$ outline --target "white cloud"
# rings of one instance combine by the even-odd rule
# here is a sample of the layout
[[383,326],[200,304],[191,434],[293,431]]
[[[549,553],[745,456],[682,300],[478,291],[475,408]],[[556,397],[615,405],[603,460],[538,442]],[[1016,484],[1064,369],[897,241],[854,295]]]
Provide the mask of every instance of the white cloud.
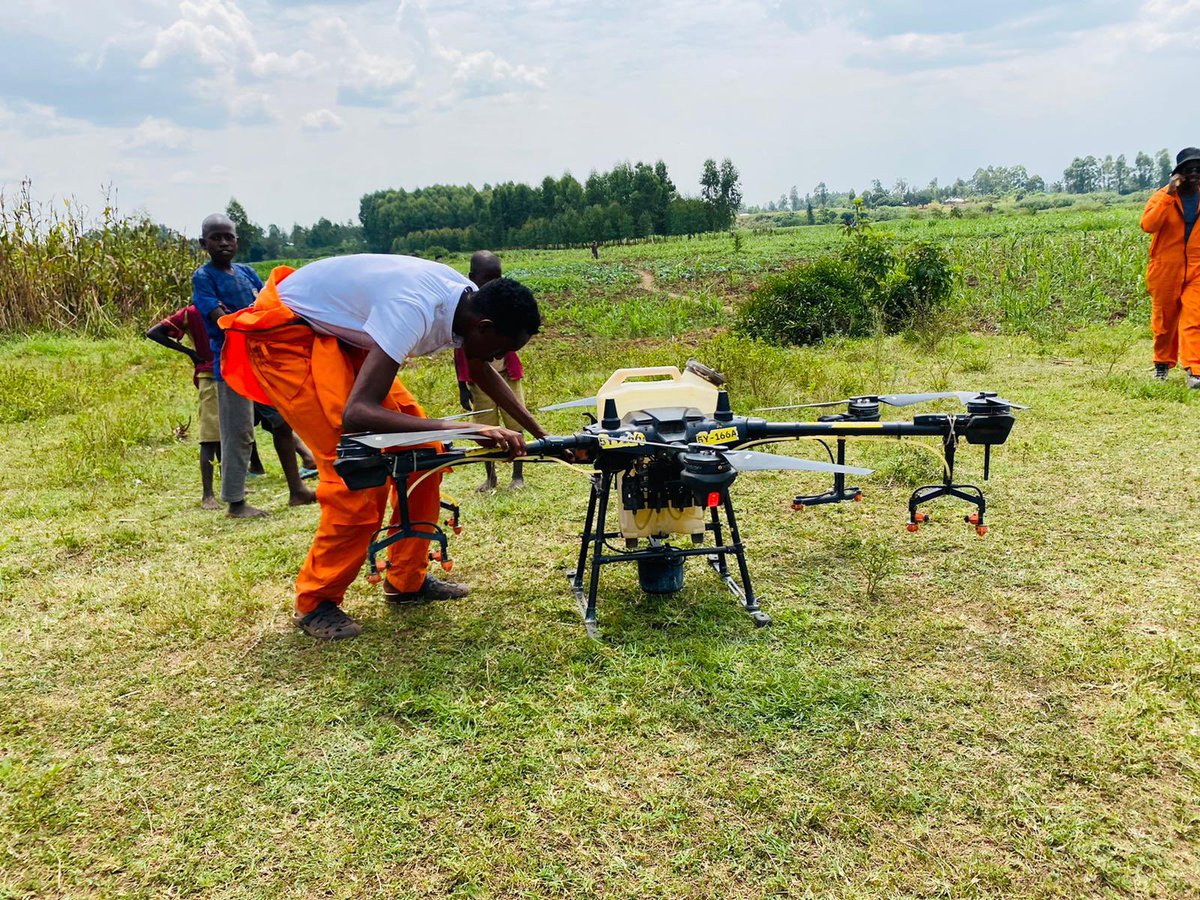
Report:
[[256,124],[277,121],[280,117],[269,94],[257,91],[248,91],[237,94],[229,100],[229,109],[231,117],[237,122],[244,124]]
[[457,100],[545,89],[548,70],[544,67],[509,62],[490,49],[467,52],[450,45],[442,39],[439,30],[430,23],[426,0],[401,0],[396,15],[397,26],[427,65],[441,64],[449,80],[449,92],[442,95],[435,104],[442,108],[450,106]]
[[411,59],[398,55],[396,47],[404,42],[388,38],[388,53],[374,52],[363,43],[342,17],[325,17],[314,22],[310,28],[313,38],[322,45],[322,58],[336,74],[338,101],[348,105],[369,106],[390,106],[403,99],[409,89],[415,86],[416,66]]
[[330,131],[336,131],[344,128],[344,122],[337,114],[328,109],[319,109],[303,115],[300,120],[302,130],[311,132]]
[[11,123],[28,135],[41,136],[49,136],[77,131],[80,124],[77,120],[61,115],[53,106],[30,102],[21,102],[11,112]]
[[275,120],[278,115],[268,94],[259,88],[246,89],[241,82],[257,83],[295,79],[311,74],[319,68],[314,57],[302,49],[286,55],[260,49],[254,35],[256,28],[235,0],[184,0],[179,7],[179,18],[153,35],[150,48],[140,57],[139,68],[144,72],[163,70],[159,77],[189,77],[186,87],[199,99],[210,102],[215,98],[224,104],[230,119],[241,124],[256,124]]
[[[456,0],[112,0],[0,0],[0,124],[8,170],[18,163],[43,193],[90,193],[111,181],[161,219],[190,226],[235,193],[261,223],[352,218],[362,194],[386,186],[539,179],[569,169],[579,176],[617,161],[664,158],[681,190],[693,191],[704,158],[730,156],[741,170],[747,197],[774,197],[793,184],[860,188],[871,179],[950,180],[981,165],[1021,163],[1052,181],[1073,156],[1195,144],[1176,91],[1157,86],[1187,84],[1200,34],[1200,0],[1014,0],[1006,4],[963,4],[957,0],[671,0],[638,6],[613,0],[498,0],[482,5]],[[251,125],[273,120],[285,153],[260,153]],[[465,128],[474,136],[502,134],[502,141],[447,140]],[[213,174],[206,164],[230,159],[228,172]],[[335,139],[353,126],[354,142]],[[307,139],[325,128],[336,138]]]
[[147,116],[133,132],[116,143],[120,150],[139,153],[171,153],[183,151],[188,136],[184,130],[168,120]]
[[1115,29],[1117,39],[1123,37],[1145,52],[1152,52],[1167,49],[1194,48],[1200,40],[1200,0],[1149,0],[1144,5],[1138,21],[1129,29]]
[[244,69],[259,77],[299,75],[314,65],[315,60],[303,51],[296,51],[286,57],[274,52],[261,52],[254,37],[254,25],[234,0],[185,0],[180,5],[180,18],[156,34],[151,48],[142,58],[140,64],[143,69],[154,69],[170,59],[182,58],[196,61],[207,67],[224,67],[236,70]]
[[539,90],[545,88],[546,68],[511,64],[488,50],[468,54],[446,47],[439,47],[437,52],[452,68],[451,83],[464,97],[475,97],[529,90]]

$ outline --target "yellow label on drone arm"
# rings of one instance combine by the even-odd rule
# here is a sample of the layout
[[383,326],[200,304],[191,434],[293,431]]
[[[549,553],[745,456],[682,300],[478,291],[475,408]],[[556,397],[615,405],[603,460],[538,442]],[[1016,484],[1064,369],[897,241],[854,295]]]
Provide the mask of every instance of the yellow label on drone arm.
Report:
[[696,442],[707,445],[714,445],[723,444],[736,441],[738,438],[738,430],[736,426],[732,426],[713,430],[707,432],[699,433],[696,437]]
[[599,449],[612,449],[638,447],[645,443],[645,437],[644,433],[638,432],[631,432],[625,435],[611,436],[602,434],[597,437]]

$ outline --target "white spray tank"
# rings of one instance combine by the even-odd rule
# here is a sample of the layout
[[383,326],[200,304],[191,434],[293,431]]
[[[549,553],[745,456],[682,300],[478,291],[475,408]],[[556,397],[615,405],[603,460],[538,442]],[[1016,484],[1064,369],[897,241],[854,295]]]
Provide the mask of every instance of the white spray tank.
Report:
[[[606,400],[613,399],[618,417],[624,420],[629,413],[666,408],[694,409],[707,416],[715,414],[722,377],[701,363],[691,359],[682,372],[674,366],[644,367],[617,370],[597,392],[597,416],[602,418]],[[703,534],[705,530],[705,510],[696,504],[681,509],[674,506],[629,510],[621,507],[619,516],[622,535],[627,539],[665,536],[671,534]],[[617,475],[616,496],[622,496],[621,476]]]
[[[602,417],[606,399],[614,399],[618,417],[623,419],[628,413],[653,409],[678,407],[695,409],[709,417],[715,413],[719,384],[701,375],[698,371],[709,372],[711,377],[720,377],[695,361],[689,361],[684,373],[674,366],[664,366],[621,369],[614,372],[597,393],[597,416]],[[631,380],[652,377],[656,380]]]

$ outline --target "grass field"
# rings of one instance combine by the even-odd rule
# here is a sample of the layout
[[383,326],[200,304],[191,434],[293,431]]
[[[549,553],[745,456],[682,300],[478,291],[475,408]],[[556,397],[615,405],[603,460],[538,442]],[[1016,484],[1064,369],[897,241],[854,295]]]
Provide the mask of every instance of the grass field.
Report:
[[[735,408],[841,396],[852,390],[990,388],[1032,405],[993,462],[987,538],[978,539],[951,505],[917,535],[903,530],[908,492],[938,474],[936,460],[907,443],[862,443],[853,459],[873,467],[864,503],[793,513],[791,495],[822,486],[813,476],[744,475],[733,487],[757,588],[776,625],[757,631],[710,574],[691,564],[683,593],[660,599],[640,594],[633,571],[607,571],[601,586],[602,642],[585,639],[564,580],[586,504],[585,479],[556,465],[531,469],[526,492],[476,496],[480,469],[459,468],[445,488],[463,502],[467,531],[452,545],[469,600],[395,613],[361,580],[347,601],[367,629],[358,641],[318,646],[290,626],[291,584],[317,518],[315,509],[289,509],[279,470],[251,486],[270,518],[238,523],[199,509],[194,440],[183,434],[196,398],[182,361],[131,335],[96,341],[37,336],[0,342],[0,648],[0,897],[1200,897],[1200,605],[1192,519],[1200,494],[1194,436],[1198,403],[1181,382],[1151,383],[1138,286],[1117,282],[1145,249],[1123,210],[1103,229],[1052,234],[1050,213],[991,239],[958,221],[959,309],[977,333],[873,339],[784,352],[728,336],[729,309],[784,237],[752,236],[726,272],[676,278],[687,258],[669,244],[613,249],[596,268],[581,254],[512,254],[505,266],[542,278],[550,329],[524,352],[530,406],[592,393],[615,366],[704,360],[730,375]],[[456,411],[452,366],[441,356],[406,368],[405,380],[436,414]],[[1076,277],[1035,261],[1046,249],[1081,266]],[[963,451],[963,477],[978,477],[980,455]],[[548,414],[555,430],[572,430],[577,416]],[[1015,319],[1041,305],[1049,327]],[[709,261],[730,257],[727,236]]]

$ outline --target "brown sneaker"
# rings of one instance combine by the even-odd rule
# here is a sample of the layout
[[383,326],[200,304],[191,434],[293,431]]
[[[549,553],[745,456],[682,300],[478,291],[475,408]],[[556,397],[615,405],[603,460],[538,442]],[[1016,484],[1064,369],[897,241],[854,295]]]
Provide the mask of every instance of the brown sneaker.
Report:
[[294,624],[310,636],[325,640],[336,640],[353,638],[359,635],[362,629],[359,623],[342,611],[339,605],[327,600],[321,602],[313,611],[303,616],[296,615],[293,619]]
[[444,600],[463,599],[469,594],[469,587],[465,584],[443,581],[427,576],[419,589],[414,592],[399,592],[386,578],[383,587],[384,598],[387,602],[400,605],[407,604],[418,604]]

